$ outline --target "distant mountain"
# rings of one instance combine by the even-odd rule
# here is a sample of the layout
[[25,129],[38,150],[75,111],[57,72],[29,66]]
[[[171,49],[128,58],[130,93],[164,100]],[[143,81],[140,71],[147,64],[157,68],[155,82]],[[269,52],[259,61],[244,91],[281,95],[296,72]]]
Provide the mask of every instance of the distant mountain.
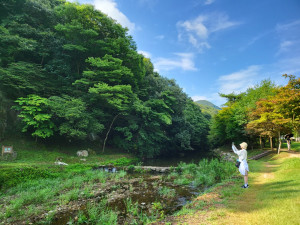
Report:
[[219,110],[220,110],[222,109],[212,103],[206,100],[199,100],[195,102],[201,105],[208,106],[209,106]]
[[206,100],[199,100],[195,102],[201,109],[203,113],[208,115],[210,116],[207,116],[211,118],[214,115],[218,113],[219,109],[220,110],[222,109],[212,103]]

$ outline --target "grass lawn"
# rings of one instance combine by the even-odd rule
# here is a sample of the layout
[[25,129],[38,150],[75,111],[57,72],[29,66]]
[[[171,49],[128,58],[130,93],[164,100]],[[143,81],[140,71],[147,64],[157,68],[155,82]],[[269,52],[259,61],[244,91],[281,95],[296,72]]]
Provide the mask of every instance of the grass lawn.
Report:
[[[300,142],[292,142],[291,145],[291,150],[293,151],[300,152]],[[287,144],[286,143],[282,143],[282,148],[287,148]]]
[[178,216],[169,220],[174,224],[253,224],[263,224],[286,225],[291,224],[295,225],[300,224],[300,158],[298,154],[294,154],[283,152],[279,155],[271,155],[256,161],[253,160],[249,162],[250,169],[249,180],[250,188],[243,190],[240,186],[243,182],[242,177],[229,180],[217,186],[200,196],[178,213]]
[[[114,174],[91,170],[93,166],[113,164],[116,166],[124,166],[137,162],[137,158],[131,154],[122,152],[117,149],[107,148],[104,154],[99,146],[89,146],[85,148],[81,146],[77,146],[73,144],[68,146],[61,146],[57,144],[43,144],[32,141],[18,139],[20,140],[6,140],[0,144],[1,145],[9,146],[13,145],[14,149],[17,153],[17,158],[14,160],[5,160],[0,157],[0,224],[17,224],[21,221],[25,222],[28,217],[40,215],[46,211],[55,211],[58,206],[63,206],[67,205],[71,202],[83,198],[87,199],[92,196],[95,190],[99,189],[97,185],[101,185],[109,181],[116,181],[127,175],[124,171]],[[83,161],[76,155],[76,151],[84,149],[89,150],[90,155]],[[62,161],[68,164],[68,166],[59,166],[54,164],[57,158],[62,158]],[[49,214],[46,218],[45,224],[50,224],[54,214]],[[96,209],[104,212],[103,209]]]
[[[112,148],[106,148],[103,154],[101,147],[96,145],[83,146],[79,146],[75,144],[64,146],[57,144],[45,144],[37,143],[33,141],[22,139],[17,140],[6,140],[0,143],[0,146],[4,145],[8,146],[12,146],[17,153],[17,159],[12,161],[0,159],[0,167],[8,166],[9,167],[21,166],[32,165],[53,165],[57,158],[61,158],[64,163],[71,164],[77,163],[82,164],[107,164],[112,162],[115,160],[119,160],[122,158],[126,158],[132,160],[136,160],[136,158],[131,154]],[[82,161],[75,153],[79,150],[89,150],[89,155],[86,159],[86,161]]]
[[[48,178],[54,178],[60,176],[65,173],[70,173],[84,171],[100,165],[105,165],[112,164],[116,166],[125,166],[136,163],[139,160],[131,154],[122,152],[116,149],[107,148],[105,153],[102,153],[99,146],[89,146],[87,149],[80,146],[73,145],[65,146],[50,144],[47,145],[26,140],[18,139],[20,140],[7,140],[1,143],[0,145],[12,146],[17,153],[17,158],[13,160],[5,160],[0,156],[0,192],[4,190],[1,189],[12,187],[28,180],[32,180]],[[77,156],[76,151],[86,149],[89,151],[89,156],[81,160],[82,158]],[[68,164],[68,166],[59,166],[54,164],[57,158],[61,158],[61,161]]]

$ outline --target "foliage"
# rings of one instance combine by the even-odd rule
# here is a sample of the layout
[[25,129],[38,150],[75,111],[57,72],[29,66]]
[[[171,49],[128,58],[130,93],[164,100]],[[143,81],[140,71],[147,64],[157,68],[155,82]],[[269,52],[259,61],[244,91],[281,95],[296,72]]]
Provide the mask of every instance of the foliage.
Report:
[[182,163],[177,166],[180,168],[181,172],[174,181],[174,183],[179,184],[192,184],[196,186],[210,186],[218,182],[220,182],[232,176],[236,172],[236,168],[234,167],[233,163],[220,161],[216,159],[209,161],[206,159],[202,159],[198,165],[192,163],[190,164]]
[[137,158],[130,159],[130,158],[123,157],[115,160],[105,161],[105,162],[104,166],[105,165],[113,164],[115,166],[124,166],[131,165],[133,163],[137,162]]
[[89,132],[93,132],[97,134],[97,133],[101,132],[104,128],[103,124],[97,122],[87,110],[86,103],[81,99],[68,96],[59,97],[57,96],[53,96],[49,98],[48,104],[54,117],[56,124],[59,124],[58,127],[60,134],[65,136],[74,138],[85,139]]
[[30,95],[26,98],[22,97],[15,101],[20,105],[14,107],[14,109],[20,111],[19,117],[22,118],[22,122],[25,124],[21,132],[25,132],[32,128],[34,131],[32,134],[32,136],[44,138],[52,136],[54,132],[55,126],[53,122],[51,120],[51,114],[47,113],[47,108],[48,104],[47,99],[36,95]]
[[4,188],[8,188],[29,180],[39,179],[44,178],[54,178],[58,175],[54,172],[47,171],[43,169],[34,167],[24,167],[22,168],[13,168],[1,169],[0,180],[0,189]]
[[276,91],[275,85],[269,80],[263,80],[260,84],[248,89],[245,93],[243,93],[236,95],[233,93],[229,95],[220,95],[229,99],[225,105],[227,105],[221,109],[217,115],[213,117],[211,128],[209,136],[209,141],[213,147],[229,144],[233,141],[236,142],[240,142],[244,141],[251,142],[251,136],[249,136],[245,128],[247,124],[250,120],[249,115],[256,107],[256,102],[260,99],[275,95]]
[[159,189],[159,193],[162,197],[167,198],[171,198],[175,197],[176,193],[175,189],[173,189],[166,187],[162,187]]
[[[208,123],[202,112],[192,105],[191,101],[178,85],[174,81],[162,77],[156,73],[150,59],[145,58],[137,52],[136,44],[128,33],[128,30],[89,4],[82,4],[56,0],[43,1],[31,0],[20,1],[9,0],[2,4],[5,10],[0,15],[0,82],[1,96],[5,96],[4,108],[0,113],[6,115],[11,105],[6,103],[17,101],[17,108],[24,123],[23,131],[37,137],[47,138],[51,136],[51,140],[77,141],[83,143],[91,140],[100,142],[104,149],[105,145],[119,147],[142,157],[152,157],[179,151],[205,149]],[[9,120],[4,116],[0,123],[3,131]]]

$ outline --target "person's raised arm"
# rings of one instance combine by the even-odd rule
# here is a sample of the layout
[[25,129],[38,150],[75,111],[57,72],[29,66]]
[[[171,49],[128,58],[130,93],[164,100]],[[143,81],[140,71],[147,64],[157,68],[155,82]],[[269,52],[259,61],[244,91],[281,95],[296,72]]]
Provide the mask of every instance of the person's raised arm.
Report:
[[237,153],[238,155],[238,150],[234,144],[234,142],[232,142],[232,149],[236,155]]

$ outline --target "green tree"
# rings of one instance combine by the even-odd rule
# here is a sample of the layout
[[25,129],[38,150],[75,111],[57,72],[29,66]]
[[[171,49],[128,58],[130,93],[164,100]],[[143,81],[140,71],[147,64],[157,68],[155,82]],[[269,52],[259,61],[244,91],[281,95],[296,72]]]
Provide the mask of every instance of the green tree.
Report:
[[62,135],[71,138],[81,139],[85,139],[89,133],[99,134],[104,128],[103,124],[99,123],[98,121],[94,119],[92,115],[88,112],[86,104],[82,99],[68,96],[59,97],[57,96],[53,96],[49,98],[48,103],[56,123],[61,136]]
[[256,107],[256,103],[259,99],[264,98],[275,95],[276,91],[275,85],[269,80],[264,80],[258,85],[252,88],[250,88],[245,92],[237,95],[233,94],[227,95],[220,95],[229,99],[228,101],[222,109],[217,115],[213,117],[209,138],[211,143],[214,147],[222,145],[229,144],[233,141],[236,142],[246,141],[253,145],[256,141],[256,137],[253,137],[247,133],[246,126],[250,120],[249,115]]
[[48,103],[47,99],[36,95],[29,95],[25,98],[22,97],[15,101],[19,104],[13,107],[15,109],[21,113],[17,116],[21,118],[23,123],[24,123],[24,127],[22,128],[22,132],[26,132],[28,131],[32,132],[32,136],[36,137],[36,141],[38,137],[45,138],[52,136],[54,132],[55,126],[51,119],[51,115],[48,111]]

